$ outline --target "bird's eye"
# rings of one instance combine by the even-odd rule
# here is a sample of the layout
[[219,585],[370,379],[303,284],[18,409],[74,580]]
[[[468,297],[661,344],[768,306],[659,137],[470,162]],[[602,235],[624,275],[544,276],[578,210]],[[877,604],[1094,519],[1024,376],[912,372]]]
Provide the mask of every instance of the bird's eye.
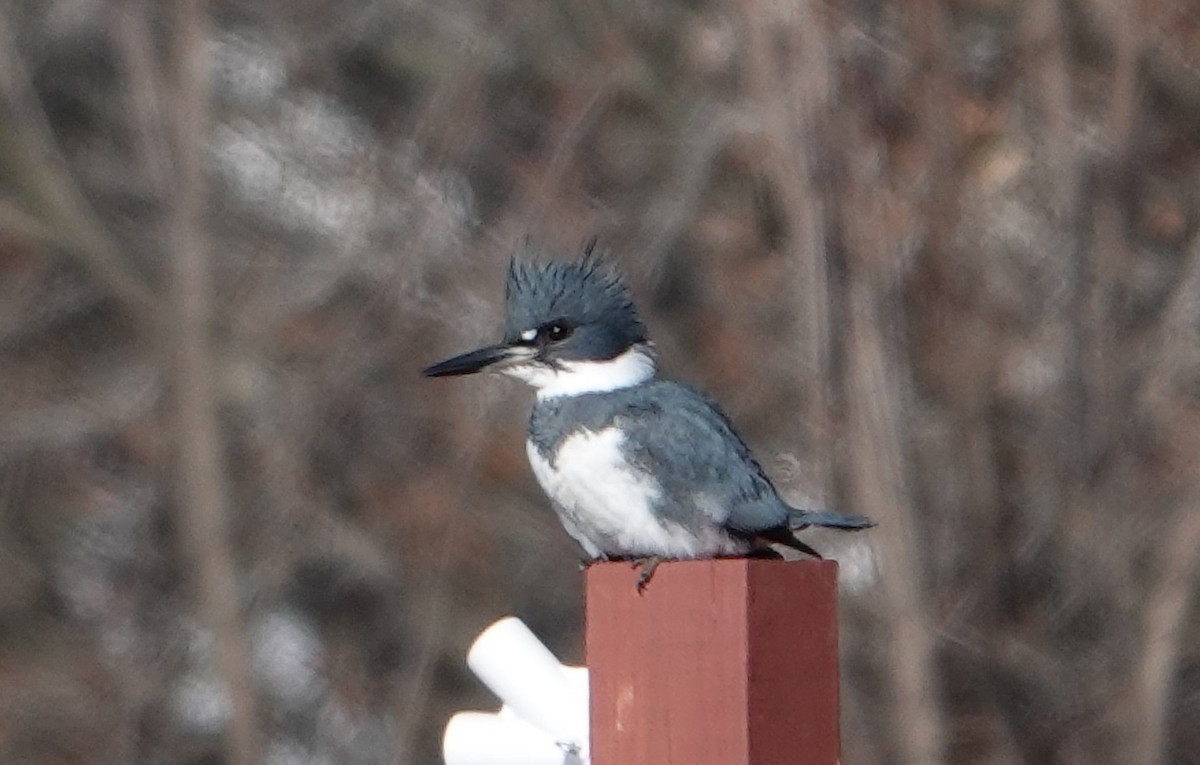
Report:
[[544,327],[544,336],[551,341],[560,341],[565,339],[571,335],[573,328],[569,325],[563,322],[555,322]]

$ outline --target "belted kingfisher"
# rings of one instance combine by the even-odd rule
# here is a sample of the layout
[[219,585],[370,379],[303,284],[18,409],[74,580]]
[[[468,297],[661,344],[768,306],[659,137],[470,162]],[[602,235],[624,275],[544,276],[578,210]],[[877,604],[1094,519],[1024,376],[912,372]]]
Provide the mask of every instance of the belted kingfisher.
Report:
[[677,382],[656,379],[655,351],[624,282],[588,244],[581,259],[571,262],[510,262],[505,292],[506,326],[503,341],[429,366],[422,373],[433,378],[491,371],[522,380],[537,390],[525,445],[532,469],[568,534],[581,546],[589,561],[624,559],[643,564],[637,587],[643,590],[660,560],[742,556],[779,557],[768,545],[775,542],[817,557],[821,556],[793,533],[810,525],[855,531],[874,525],[864,517],[795,508],[785,503],[720,408],[701,392]]

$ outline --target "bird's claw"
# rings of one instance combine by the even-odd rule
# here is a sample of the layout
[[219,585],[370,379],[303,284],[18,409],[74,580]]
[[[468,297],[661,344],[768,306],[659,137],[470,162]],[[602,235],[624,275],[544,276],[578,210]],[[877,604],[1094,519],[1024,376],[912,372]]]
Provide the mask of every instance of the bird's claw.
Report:
[[583,558],[579,561],[578,568],[579,571],[585,571],[593,565],[611,559],[603,556],[601,557],[591,557]]
[[644,557],[632,559],[631,563],[634,568],[640,567],[641,571],[636,582],[636,589],[639,595],[643,595],[657,567],[662,560],[657,557]]

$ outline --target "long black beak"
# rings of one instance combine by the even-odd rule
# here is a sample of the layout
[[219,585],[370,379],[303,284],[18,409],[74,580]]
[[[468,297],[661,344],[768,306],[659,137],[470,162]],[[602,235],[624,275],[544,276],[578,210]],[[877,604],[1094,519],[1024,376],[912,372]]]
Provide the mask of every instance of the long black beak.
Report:
[[534,354],[534,350],[526,346],[505,344],[497,344],[462,354],[432,365],[422,371],[423,376],[434,377],[457,376],[477,373],[493,367],[529,360]]

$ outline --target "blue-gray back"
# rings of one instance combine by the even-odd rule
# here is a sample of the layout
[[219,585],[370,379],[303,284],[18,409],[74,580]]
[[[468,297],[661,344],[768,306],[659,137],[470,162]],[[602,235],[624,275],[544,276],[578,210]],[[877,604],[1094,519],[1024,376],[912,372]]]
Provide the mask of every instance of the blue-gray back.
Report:
[[787,525],[789,510],[718,406],[697,390],[673,381],[657,380],[619,390],[537,401],[530,420],[530,439],[544,457],[552,460],[558,445],[579,425],[595,432],[615,425],[627,435],[622,447],[626,459],[657,478],[663,489],[658,513],[687,526],[702,522],[715,523],[735,531],[750,534]]

